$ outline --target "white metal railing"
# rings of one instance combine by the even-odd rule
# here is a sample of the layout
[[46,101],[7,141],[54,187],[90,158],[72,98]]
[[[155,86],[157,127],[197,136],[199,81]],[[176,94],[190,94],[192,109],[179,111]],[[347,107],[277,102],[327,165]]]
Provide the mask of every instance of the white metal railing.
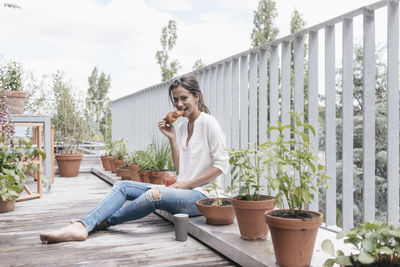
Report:
[[[290,123],[289,112],[292,103],[295,112],[307,112],[309,122],[317,129],[321,120],[318,109],[323,109],[325,116],[325,147],[322,153],[325,158],[327,175],[331,177],[323,202],[316,200],[310,207],[314,210],[322,210],[325,214],[326,226],[333,226],[337,225],[337,176],[336,117],[337,92],[336,77],[337,40],[341,40],[342,74],[343,105],[342,124],[343,128],[342,147],[343,180],[341,189],[343,202],[341,209],[343,228],[348,229],[354,225],[353,202],[354,184],[353,175],[353,119],[353,63],[353,26],[354,19],[362,18],[363,58],[363,189],[363,220],[375,220],[375,130],[375,10],[386,8],[387,28],[378,31],[387,30],[387,66],[388,96],[387,125],[388,129],[387,202],[387,220],[393,222],[399,222],[399,4],[397,0],[384,0],[355,10],[295,33],[214,63],[196,71],[206,104],[220,123],[227,136],[228,148],[235,148],[266,140],[266,128],[280,119],[285,124]],[[169,82],[155,85],[114,101],[112,107],[112,126],[113,138],[125,138],[129,141],[131,150],[141,148],[161,137],[156,124],[172,107],[167,94]],[[322,32],[324,36],[323,52],[319,51],[319,36]],[[321,136],[312,137],[316,155],[318,152],[318,142]],[[308,94],[306,100],[304,93],[305,78],[308,83]],[[342,32],[338,38],[336,31],[341,23]],[[291,62],[291,47],[294,44],[294,56]],[[319,94],[325,94],[324,101],[319,101]],[[304,56],[305,41],[307,44],[307,50]],[[324,65],[320,64],[321,57],[325,61]],[[292,76],[291,64],[293,63],[293,81]],[[323,208],[317,203],[324,203]],[[306,102],[309,108],[305,111]]]

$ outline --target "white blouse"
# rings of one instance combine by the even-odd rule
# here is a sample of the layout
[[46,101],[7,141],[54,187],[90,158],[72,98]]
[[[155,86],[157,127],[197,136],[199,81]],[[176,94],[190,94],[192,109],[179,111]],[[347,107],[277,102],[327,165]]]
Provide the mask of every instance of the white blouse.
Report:
[[[229,166],[229,158],[226,149],[226,137],[216,119],[212,116],[203,112],[202,112],[194,123],[193,133],[189,141],[188,146],[186,146],[186,142],[188,135],[188,120],[181,121],[176,128],[177,143],[179,148],[179,164],[178,181],[190,180],[198,176],[211,167],[215,167],[222,171],[225,175],[227,173]],[[208,196],[208,193],[203,190],[206,185],[194,188],[199,191]]]

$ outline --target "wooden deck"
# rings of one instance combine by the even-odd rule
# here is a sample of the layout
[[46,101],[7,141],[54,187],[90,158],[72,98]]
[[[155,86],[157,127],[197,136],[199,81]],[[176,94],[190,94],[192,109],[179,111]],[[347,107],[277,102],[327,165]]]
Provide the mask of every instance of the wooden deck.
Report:
[[64,226],[72,218],[80,218],[98,203],[109,190],[110,186],[92,174],[85,173],[76,178],[64,178],[56,177],[56,181],[50,193],[44,193],[42,198],[16,203],[16,209],[12,212],[0,214],[0,266],[72,266],[203,266],[234,266],[235,264],[224,258],[206,246],[189,236],[187,242],[178,242],[174,240],[174,229],[172,224],[156,215],[152,214],[140,220],[115,226],[108,229],[91,234],[87,240],[82,242],[67,242],[47,245],[40,242],[39,233]]

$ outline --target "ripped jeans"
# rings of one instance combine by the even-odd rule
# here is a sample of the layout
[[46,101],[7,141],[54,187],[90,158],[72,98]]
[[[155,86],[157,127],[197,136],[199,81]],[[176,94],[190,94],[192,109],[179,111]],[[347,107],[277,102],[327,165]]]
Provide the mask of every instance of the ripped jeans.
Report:
[[[84,224],[89,233],[94,227],[106,220],[109,225],[115,225],[145,217],[156,209],[163,210],[173,214],[180,213],[185,213],[191,216],[197,216],[201,215],[196,206],[196,201],[201,199],[208,198],[203,194],[196,190],[177,189],[169,187],[151,185],[149,184],[130,181],[118,181],[104,199],[92,210],[84,217],[78,221]],[[156,187],[159,191],[160,195],[160,199],[154,198]],[[132,200],[125,205],[124,204],[126,200]]]

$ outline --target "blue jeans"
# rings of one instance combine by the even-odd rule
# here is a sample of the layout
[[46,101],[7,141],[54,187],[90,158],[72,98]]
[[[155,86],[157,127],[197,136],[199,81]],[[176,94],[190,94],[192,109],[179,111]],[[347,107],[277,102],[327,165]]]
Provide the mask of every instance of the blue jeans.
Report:
[[[92,210],[83,218],[79,221],[84,224],[88,231],[92,231],[94,227],[106,220],[109,225],[114,225],[142,218],[148,215],[156,209],[163,210],[173,214],[180,213],[185,213],[191,216],[197,216],[201,215],[196,206],[196,201],[201,199],[208,198],[203,194],[196,190],[177,189],[169,187],[160,186],[158,187],[161,197],[159,200],[154,198],[150,189],[156,185],[130,181],[118,181],[104,199]],[[126,200],[132,200],[125,205],[124,204]]]

